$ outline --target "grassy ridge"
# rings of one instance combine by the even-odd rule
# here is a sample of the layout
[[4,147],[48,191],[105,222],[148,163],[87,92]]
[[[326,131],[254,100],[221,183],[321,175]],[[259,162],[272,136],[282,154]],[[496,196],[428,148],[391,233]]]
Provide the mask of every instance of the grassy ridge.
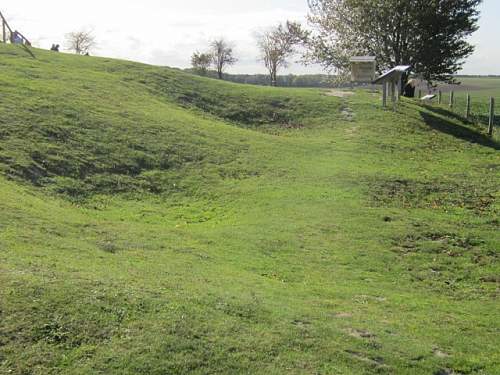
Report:
[[[320,95],[316,91],[290,92],[265,89],[248,89],[243,92],[240,86],[215,81],[208,85],[206,80],[169,69],[149,67],[138,64],[97,59],[91,64],[73,57],[37,51],[37,59],[30,59],[23,50],[11,49],[5,56],[4,73],[0,79],[5,91],[5,99],[1,104],[0,121],[5,142],[0,154],[6,174],[30,180],[34,185],[52,185],[58,191],[78,198],[86,194],[138,191],[162,192],[177,184],[176,176],[180,169],[191,166],[209,171],[208,165],[222,165],[234,162],[238,154],[246,149],[245,134],[220,125],[227,119],[241,126],[248,126],[272,130],[275,126],[292,128],[301,127],[301,121],[306,118],[311,122],[322,105],[334,111],[339,107],[338,102]],[[226,172],[232,174],[244,174],[253,172],[237,169]],[[179,105],[192,111],[182,110]]]
[[237,132],[231,132],[223,127],[215,129],[213,123],[182,110],[170,103],[154,97],[142,84],[126,83],[124,72],[130,64],[118,63],[111,69],[109,61],[101,59],[89,69],[88,64],[68,56],[49,55],[40,51],[35,61],[22,56],[22,50],[5,60],[11,64],[4,65],[2,84],[5,88],[5,98],[2,102],[1,120],[4,144],[1,154],[8,175],[24,178],[36,185],[52,185],[59,191],[78,197],[88,192],[95,193],[137,190],[150,191],[170,190],[174,185],[178,171],[184,167],[195,165],[231,163],[238,156],[240,145]]
[[396,113],[380,110],[378,95],[364,92],[342,99],[314,90],[281,90],[233,85],[194,77],[179,72],[125,62],[35,52],[37,60],[29,59],[19,48],[0,46],[1,114],[0,247],[0,373],[125,374],[206,373],[445,374],[491,374],[499,371],[497,323],[498,297],[498,165],[498,143],[449,113],[405,100]]

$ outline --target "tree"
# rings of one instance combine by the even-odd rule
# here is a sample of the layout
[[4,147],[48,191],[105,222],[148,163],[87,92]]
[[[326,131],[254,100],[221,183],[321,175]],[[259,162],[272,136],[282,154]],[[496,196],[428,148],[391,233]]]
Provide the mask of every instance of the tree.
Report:
[[296,47],[301,43],[307,39],[307,34],[302,28],[300,24],[296,22],[287,21],[286,23],[271,28],[264,32],[257,35],[257,42],[261,55],[261,59],[264,63],[269,73],[271,85],[276,86],[278,70],[288,66],[288,59],[296,53]]
[[215,40],[210,43],[210,53],[212,57],[212,61],[217,71],[218,76],[219,80],[223,78],[224,69],[228,66],[234,65],[237,61],[233,54],[233,49],[232,45],[223,38]]
[[192,55],[191,59],[191,63],[193,68],[197,73],[202,75],[206,75],[208,70],[210,67],[212,63],[212,55],[208,53],[201,53],[197,51]]
[[77,54],[88,54],[96,45],[95,37],[93,35],[90,31],[81,30],[79,31],[71,32],[66,35],[66,40],[67,48],[73,51]]
[[482,0],[374,0],[369,3],[365,0],[308,0],[310,10],[309,21],[316,31],[309,41],[310,48],[309,58],[327,67],[342,71],[349,67],[349,56],[367,54],[377,56],[378,71],[401,64],[409,64],[425,80],[430,84],[437,81],[453,82],[455,73],[463,66],[466,58],[472,54],[474,47],[465,39],[478,29],[478,7]]

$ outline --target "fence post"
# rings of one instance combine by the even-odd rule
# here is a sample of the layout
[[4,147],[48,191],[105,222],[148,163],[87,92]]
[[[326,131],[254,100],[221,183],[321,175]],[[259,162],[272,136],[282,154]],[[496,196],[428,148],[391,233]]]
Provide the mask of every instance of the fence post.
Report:
[[6,43],[7,42],[6,27],[5,23],[2,17],[2,29],[3,33],[2,34],[3,43]]
[[396,85],[394,81],[391,81],[390,86],[391,102],[392,100],[393,111],[396,111]]
[[438,92],[438,104],[442,104],[442,92],[440,89]]
[[466,104],[466,113],[465,115],[466,119],[469,119],[470,115],[471,102],[471,98],[469,93],[467,93]]
[[495,102],[493,97],[491,97],[490,100],[490,109],[489,118],[488,135],[491,136],[493,135],[494,119],[495,116],[494,111]]
[[420,99],[422,97],[421,93],[421,89],[419,89],[418,92],[418,98]]
[[454,93],[453,89],[450,93],[450,97],[449,106],[451,108],[453,108],[454,102]]
[[387,105],[387,82],[383,82],[383,85],[382,102],[384,109]]

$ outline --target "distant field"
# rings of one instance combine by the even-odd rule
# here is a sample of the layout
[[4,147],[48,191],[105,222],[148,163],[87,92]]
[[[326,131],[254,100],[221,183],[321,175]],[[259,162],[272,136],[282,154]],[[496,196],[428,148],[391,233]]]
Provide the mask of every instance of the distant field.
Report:
[[448,92],[452,90],[456,92],[466,92],[468,91],[475,94],[483,96],[495,96],[500,97],[500,77],[477,77],[472,78],[466,77],[460,77],[456,79],[461,83],[457,85],[442,85],[438,87],[444,92]]

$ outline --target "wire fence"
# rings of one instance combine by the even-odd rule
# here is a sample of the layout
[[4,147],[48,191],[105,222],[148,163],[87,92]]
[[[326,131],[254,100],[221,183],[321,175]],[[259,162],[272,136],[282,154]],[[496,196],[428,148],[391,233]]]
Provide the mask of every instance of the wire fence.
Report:
[[[489,132],[497,131],[500,126],[500,96],[497,97],[485,95],[477,91],[468,92],[464,91],[452,91],[444,92],[438,91],[433,102],[451,111],[469,121],[485,127]],[[417,96],[422,97],[420,89]]]
[[[489,97],[479,96],[475,96],[474,93],[465,93],[462,92],[454,94],[454,101],[451,109],[456,113],[461,114],[470,121],[482,124],[489,125],[490,117],[490,106],[491,100]],[[498,103],[500,98],[497,99],[493,98],[494,100],[493,126],[500,127],[500,113],[494,110],[499,107]],[[469,105],[468,102],[467,97],[469,97]]]

